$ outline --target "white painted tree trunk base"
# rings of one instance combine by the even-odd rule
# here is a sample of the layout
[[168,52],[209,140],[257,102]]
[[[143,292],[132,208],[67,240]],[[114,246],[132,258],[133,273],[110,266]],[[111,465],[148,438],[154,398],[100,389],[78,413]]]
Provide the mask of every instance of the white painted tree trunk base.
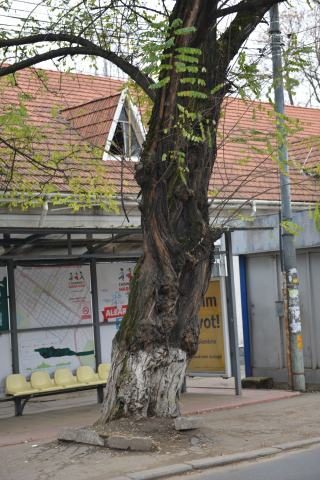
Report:
[[150,351],[141,351],[135,354],[114,350],[112,355],[113,361],[106,388],[101,421],[107,421],[119,416],[132,416],[137,419],[155,415],[161,417],[176,417],[180,415],[179,400],[181,387],[187,370],[188,362],[187,353],[179,348],[168,347],[158,347]]

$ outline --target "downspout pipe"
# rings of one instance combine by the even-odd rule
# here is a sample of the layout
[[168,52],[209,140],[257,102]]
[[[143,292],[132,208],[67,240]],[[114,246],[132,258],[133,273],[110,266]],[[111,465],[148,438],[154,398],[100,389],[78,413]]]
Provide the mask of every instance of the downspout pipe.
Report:
[[43,227],[45,222],[46,216],[48,212],[49,208],[48,205],[48,201],[45,201],[42,206],[42,211],[39,222],[38,227]]

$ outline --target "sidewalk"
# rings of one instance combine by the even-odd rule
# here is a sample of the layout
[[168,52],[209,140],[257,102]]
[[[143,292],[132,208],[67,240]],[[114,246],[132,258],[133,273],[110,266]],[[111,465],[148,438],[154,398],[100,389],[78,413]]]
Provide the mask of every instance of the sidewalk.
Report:
[[[300,441],[319,436],[320,411],[319,407],[320,393],[312,393],[274,401],[202,414],[203,426],[195,432],[188,445],[179,446],[179,437],[182,433],[174,435],[167,444],[167,448],[146,453],[112,450],[84,445],[57,443],[53,438],[0,447],[0,480],[63,480],[67,479],[72,480],[106,480],[128,475],[134,472],[210,458],[216,458],[276,446],[287,442]],[[99,415],[100,405],[91,405],[65,409],[21,417],[5,418],[0,420],[1,436],[14,435],[16,440],[21,434],[31,437],[41,426],[52,434],[60,422],[70,425],[74,422],[88,424]],[[10,434],[4,432],[3,427],[10,427]],[[46,416],[50,418],[50,422],[44,424]]]
[[[24,415],[15,418],[13,404],[8,402],[0,403],[0,446],[11,445],[26,442],[56,437],[60,426],[81,427],[92,424],[99,419],[101,407],[97,402],[97,394],[84,392],[80,394],[60,395],[35,399],[28,402],[24,410]],[[276,390],[261,390],[243,389],[241,396],[236,396],[233,386],[233,379],[226,380],[219,378],[202,378],[196,377],[187,379],[187,393],[181,394],[181,415],[192,415],[232,409],[240,407],[271,402],[300,395],[299,392],[291,392]]]

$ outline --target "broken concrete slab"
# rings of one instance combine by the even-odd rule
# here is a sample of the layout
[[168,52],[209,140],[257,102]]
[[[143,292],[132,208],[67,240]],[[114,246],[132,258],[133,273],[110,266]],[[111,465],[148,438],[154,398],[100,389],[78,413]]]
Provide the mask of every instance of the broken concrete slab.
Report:
[[70,441],[87,444],[99,446],[104,446],[104,440],[100,437],[98,433],[89,430],[79,429],[67,427],[61,427],[58,431],[58,440]]
[[99,446],[104,446],[104,439],[100,437],[98,433],[88,430],[79,429],[76,438],[76,442],[81,443]]
[[199,416],[188,417],[184,416],[185,417],[179,417],[175,418],[175,429],[178,430],[188,430],[195,429],[199,428],[202,424],[202,418]]
[[129,449],[131,440],[131,438],[126,436],[122,436],[112,435],[113,436],[109,436],[106,442],[107,447],[116,449],[125,450]]
[[67,427],[60,427],[58,431],[58,440],[71,441],[76,441],[76,438],[78,429]]
[[118,449],[123,450],[127,450],[129,449],[133,451],[150,451],[152,448],[152,439],[147,437],[132,437],[112,435],[105,441],[105,445],[110,448]]
[[152,440],[151,438],[143,437],[132,437],[130,440],[130,450],[135,451],[150,451],[152,448]]

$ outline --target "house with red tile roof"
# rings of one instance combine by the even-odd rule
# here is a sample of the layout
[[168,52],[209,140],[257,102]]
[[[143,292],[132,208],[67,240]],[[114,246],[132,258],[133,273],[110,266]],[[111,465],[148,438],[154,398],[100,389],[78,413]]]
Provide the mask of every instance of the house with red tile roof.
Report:
[[[20,167],[24,175],[45,191],[45,187],[49,180],[55,187],[54,195],[49,193],[43,206],[22,211],[19,205],[10,209],[11,198],[0,207],[0,226],[52,226],[59,227],[84,226],[93,227],[127,226],[128,222],[124,215],[124,207],[131,227],[141,225],[137,197],[139,190],[134,178],[134,164],[138,159],[146,133],[146,129],[141,119],[142,106],[129,103],[122,81],[104,77],[78,74],[74,75],[46,70],[44,83],[38,70],[23,70],[16,77],[16,86],[9,86],[0,92],[0,105],[9,105],[19,101],[19,93],[31,99],[26,101],[30,122],[45,132],[45,137],[38,149],[50,157],[56,150],[63,152],[67,144],[81,153],[83,162],[90,162],[92,154],[90,148],[94,148],[104,172],[104,176],[112,186],[114,199],[118,206],[120,213],[104,211],[98,203],[90,208],[84,208],[74,213],[72,207],[52,204],[53,197],[64,198],[73,192],[65,176],[58,174],[49,179],[47,172],[29,168],[22,162]],[[223,218],[234,218],[238,212],[247,217],[277,213],[280,208],[279,166],[275,158],[277,144],[275,119],[272,106],[265,102],[244,101],[230,96],[225,102],[219,126],[217,144],[217,157],[210,183],[211,206],[210,213],[213,221]],[[313,207],[319,198],[319,181],[315,167],[319,164],[320,110],[288,106],[285,111],[292,121],[288,144],[290,167],[290,178],[293,210],[308,210],[309,206]],[[239,282],[236,277],[238,324],[241,331]],[[0,173],[0,189],[6,189],[6,179]],[[19,184],[14,186],[15,202],[19,202]],[[81,176],[89,175],[81,163]],[[243,344],[240,332],[239,344]],[[66,170],[69,164],[66,156]]]
[[[37,147],[49,157],[55,150],[62,151],[67,145],[83,151],[83,161],[90,163],[90,147],[100,149],[100,164],[113,190],[113,196],[121,211],[124,204],[127,210],[130,222],[135,225],[140,223],[137,201],[138,188],[134,179],[134,162],[138,160],[146,132],[139,113],[142,107],[129,102],[122,81],[110,78],[80,74],[68,75],[57,71],[23,70],[16,76],[16,86],[8,86],[0,93],[1,105],[10,105],[19,100],[19,95],[28,96],[26,103],[30,123],[45,131],[45,140]],[[231,210],[245,215],[275,212],[280,208],[279,167],[274,157],[276,151],[275,120],[272,107],[268,103],[245,101],[230,96],[225,103],[219,126],[218,153],[210,184],[212,218],[217,219]],[[292,134],[288,136],[291,192],[294,209],[306,209],[319,199],[319,182],[313,167],[319,163],[320,110],[288,106],[286,111],[289,118],[294,119],[291,126]],[[1,223],[35,225],[43,224],[45,212],[45,225],[122,225],[124,216],[103,211],[97,204],[93,209],[86,208],[71,215],[72,208],[55,206],[50,201],[53,195],[47,196],[49,208],[47,213],[39,207],[22,212],[17,206],[10,211],[8,205],[2,205]],[[38,186],[47,185],[48,173],[29,168],[22,162],[23,175]],[[64,176],[58,174],[50,181],[54,186],[56,195],[63,197],[71,194],[70,185]],[[0,181],[5,189],[5,178],[0,176]],[[19,195],[19,186],[14,185],[15,190]],[[82,168],[81,175],[89,175]],[[123,202],[119,199],[122,193]]]

